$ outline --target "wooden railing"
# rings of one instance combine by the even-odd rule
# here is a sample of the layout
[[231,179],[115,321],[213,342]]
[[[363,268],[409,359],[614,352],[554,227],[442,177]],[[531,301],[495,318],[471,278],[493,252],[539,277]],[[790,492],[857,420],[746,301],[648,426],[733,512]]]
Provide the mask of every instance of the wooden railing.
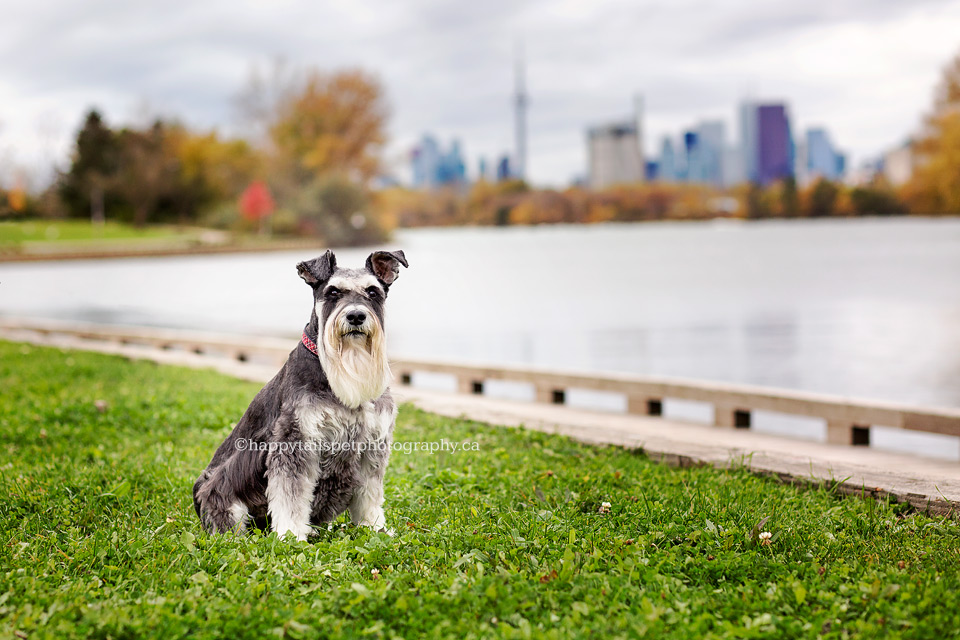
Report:
[[[749,429],[758,410],[823,419],[827,427],[827,441],[834,444],[869,445],[871,427],[880,426],[960,437],[960,409],[918,407],[820,394],[737,384],[621,374],[574,372],[500,366],[485,366],[392,358],[392,368],[400,384],[411,384],[415,373],[427,372],[452,376],[457,382],[457,391],[467,394],[482,394],[488,381],[506,381],[531,385],[537,402],[564,405],[571,390],[599,391],[620,394],[626,398],[627,413],[652,416],[662,415],[665,400],[672,399],[710,403],[714,410],[714,423],[719,427]],[[257,338],[178,330],[105,326],[47,321],[0,320],[0,329],[27,331],[49,336],[62,335],[80,339],[143,345],[163,349],[174,349],[243,361],[257,361],[280,366],[296,343],[295,339]]]
[[565,404],[568,393],[572,389],[617,393],[626,397],[628,414],[662,416],[665,399],[696,401],[713,405],[715,425],[727,428],[750,428],[755,411],[765,411],[823,419],[827,427],[827,442],[836,444],[869,445],[871,426],[881,426],[955,436],[960,436],[960,409],[936,409],[851,399],[827,395],[738,384],[607,373],[603,374],[496,366],[492,367],[396,359],[391,364],[400,381],[409,384],[415,371],[453,375],[456,379],[458,391],[462,393],[483,393],[485,382],[492,380],[531,384],[534,388],[536,401],[542,403]]

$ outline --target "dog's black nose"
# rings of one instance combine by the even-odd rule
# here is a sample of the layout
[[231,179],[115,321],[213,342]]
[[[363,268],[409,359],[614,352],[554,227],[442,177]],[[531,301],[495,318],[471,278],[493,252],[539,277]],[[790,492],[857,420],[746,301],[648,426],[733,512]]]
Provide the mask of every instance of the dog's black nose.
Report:
[[359,326],[363,324],[366,318],[366,314],[362,311],[357,310],[348,312],[346,318],[349,324],[355,326]]

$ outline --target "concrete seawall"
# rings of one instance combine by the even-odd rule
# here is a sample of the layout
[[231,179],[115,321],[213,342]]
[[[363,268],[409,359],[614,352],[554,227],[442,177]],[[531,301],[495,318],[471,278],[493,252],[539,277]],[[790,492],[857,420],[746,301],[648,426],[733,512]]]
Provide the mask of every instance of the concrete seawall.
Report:
[[[906,407],[770,389],[689,381],[668,381],[630,376],[603,376],[397,360],[393,366],[399,380],[394,393],[402,400],[438,414],[504,426],[516,426],[569,436],[585,442],[641,449],[651,458],[675,465],[709,464],[720,467],[738,465],[791,482],[824,483],[845,493],[877,497],[888,496],[934,514],[953,515],[960,506],[960,464],[855,446],[871,423],[951,435],[960,434],[960,410]],[[74,349],[83,349],[195,368],[211,368],[242,379],[264,382],[271,378],[297,341],[135,328],[66,326],[47,321],[1,320],[0,338]],[[832,443],[817,443],[757,433],[750,429],[750,411],[771,406],[805,415],[818,415],[834,423]],[[630,413],[617,414],[572,408],[563,404],[565,389],[583,387],[621,390],[632,400]],[[705,397],[717,407],[715,426],[686,423],[657,416],[663,397]],[[493,379],[528,380],[537,390],[538,403],[503,400],[482,395],[484,382]],[[459,393],[445,393],[411,387],[414,371],[446,372],[457,378]]]

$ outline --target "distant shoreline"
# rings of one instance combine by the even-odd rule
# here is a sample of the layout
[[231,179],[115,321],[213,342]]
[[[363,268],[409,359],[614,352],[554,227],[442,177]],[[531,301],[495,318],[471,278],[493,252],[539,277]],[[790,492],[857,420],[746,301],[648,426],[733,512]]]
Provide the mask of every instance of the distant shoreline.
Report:
[[63,251],[56,251],[29,253],[15,252],[5,253],[0,249],[0,263],[85,260],[100,259],[154,257],[205,255],[244,253],[257,253],[287,251],[302,249],[317,249],[320,245],[317,239],[303,240],[275,241],[256,245],[212,245],[161,247],[149,248],[143,247],[137,248],[110,250],[101,249],[85,250],[67,249]]
[[[240,244],[185,244],[174,241],[160,245],[110,249],[101,246],[79,249],[77,244],[59,249],[54,242],[43,246],[41,250],[11,250],[0,247],[0,264],[29,262],[91,260],[122,258],[164,257],[278,252],[300,250],[315,250],[326,247],[318,238],[301,239],[269,240],[262,243]],[[602,227],[608,225],[643,225],[698,224],[728,227],[746,225],[772,223],[812,223],[835,222],[855,224],[860,221],[896,221],[915,220],[938,221],[956,220],[960,215],[948,214],[938,216],[902,215],[799,217],[795,218],[771,217],[754,219],[721,216],[702,219],[659,219],[655,220],[522,224],[500,226],[494,225],[430,225],[398,228],[394,231],[405,232],[474,229],[478,230],[493,231],[563,227]]]

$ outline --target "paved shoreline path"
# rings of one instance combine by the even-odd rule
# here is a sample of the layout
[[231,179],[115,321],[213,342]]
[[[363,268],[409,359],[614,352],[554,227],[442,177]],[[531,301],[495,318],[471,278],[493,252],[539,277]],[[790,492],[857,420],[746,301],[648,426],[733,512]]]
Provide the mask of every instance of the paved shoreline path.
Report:
[[[496,426],[519,427],[564,435],[586,443],[642,449],[650,458],[674,465],[708,464],[720,467],[742,465],[757,473],[774,475],[788,482],[826,483],[847,494],[880,497],[889,496],[936,515],[954,515],[960,511],[960,464],[862,447],[823,444],[741,430],[725,429],[655,417],[589,411],[549,404],[502,400],[478,395],[429,391],[396,384],[393,390],[399,401],[408,402],[426,411],[450,417],[465,418]],[[239,362],[233,359],[139,345],[90,340],[62,334],[42,334],[23,328],[0,327],[0,338],[66,348],[96,351],[180,366],[210,368],[241,379],[266,383],[274,374],[278,366]]]

